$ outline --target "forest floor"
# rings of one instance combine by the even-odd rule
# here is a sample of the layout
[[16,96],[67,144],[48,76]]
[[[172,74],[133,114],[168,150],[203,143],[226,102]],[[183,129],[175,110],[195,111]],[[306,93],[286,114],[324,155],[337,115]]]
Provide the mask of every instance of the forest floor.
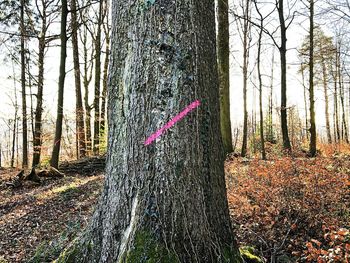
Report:
[[350,146],[337,147],[327,146],[322,147],[319,156],[315,158],[308,158],[301,152],[289,157],[279,155],[280,151],[275,151],[275,146],[270,145],[268,162],[257,159],[232,158],[226,162],[225,166],[229,205],[231,217],[236,227],[236,234],[240,246],[255,246],[257,254],[268,262],[337,262],[350,263]]
[[48,178],[42,181],[41,185],[36,185],[31,182],[26,182],[21,188],[13,189],[6,187],[4,183],[17,174],[19,170],[11,169],[0,170],[0,262],[36,262],[38,263],[49,262],[57,257],[62,250],[86,225],[93,211],[93,208],[101,191],[103,183],[103,175],[86,176],[76,175],[69,175],[63,178],[57,179]]
[[[308,158],[302,153],[288,157],[279,155],[279,150],[272,146],[269,150],[269,161],[262,161],[257,158],[229,158],[225,165],[226,177],[230,212],[239,245],[255,247],[255,253],[268,262],[350,262],[350,148],[323,148],[318,158]],[[3,184],[15,176],[18,170],[0,170],[0,262],[48,262],[57,257],[62,250],[86,225],[102,189],[103,175],[84,176],[73,174],[60,179],[45,179],[40,186],[27,182],[23,187],[13,190]]]

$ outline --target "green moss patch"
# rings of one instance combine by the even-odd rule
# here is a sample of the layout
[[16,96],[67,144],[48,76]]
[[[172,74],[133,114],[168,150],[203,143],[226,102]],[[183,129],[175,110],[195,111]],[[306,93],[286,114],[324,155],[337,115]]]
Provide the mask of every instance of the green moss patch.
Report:
[[240,252],[242,257],[246,263],[263,263],[263,262],[258,256],[254,255],[255,251],[256,250],[252,247],[246,246],[245,247],[241,247],[239,250]]
[[174,253],[168,251],[163,244],[162,244],[150,233],[146,231],[140,231],[136,233],[136,234],[133,248],[129,251],[126,257],[126,263],[142,262],[143,263],[179,263],[178,259]]

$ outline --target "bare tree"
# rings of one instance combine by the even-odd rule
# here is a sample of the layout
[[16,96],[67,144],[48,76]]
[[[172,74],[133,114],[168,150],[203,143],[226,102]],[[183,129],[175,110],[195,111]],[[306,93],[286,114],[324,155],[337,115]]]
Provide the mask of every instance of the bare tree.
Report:
[[22,98],[22,130],[23,128],[22,135],[22,164],[24,168],[28,166],[28,146],[27,123],[27,116],[26,89],[26,65],[25,52],[26,54],[25,45],[25,19],[24,17],[26,0],[21,0],[20,11],[20,19],[21,41],[21,76]]
[[56,122],[55,135],[52,154],[51,158],[50,163],[52,167],[58,168],[59,157],[60,149],[62,134],[63,110],[64,85],[66,73],[65,71],[66,67],[67,42],[67,14],[68,16],[67,0],[61,0],[61,30],[60,37],[61,41],[60,62],[59,76],[58,91],[58,96],[57,115]]
[[110,59],[110,31],[109,10],[109,0],[105,0],[103,11],[103,24],[102,24],[105,37],[105,57],[103,71],[103,81],[102,98],[101,111],[100,136],[101,138],[105,138],[106,134],[106,116],[107,94],[108,74],[108,70]]
[[218,28],[217,35],[217,45],[218,63],[220,98],[220,111],[221,135],[222,135],[225,153],[229,153],[233,151],[232,144],[232,137],[230,115],[230,91],[229,93],[230,85],[230,66],[229,59],[230,55],[229,38],[229,19],[228,12],[229,6],[228,0],[217,0],[217,24]]
[[261,54],[262,40],[264,24],[264,18],[259,9],[255,0],[254,5],[255,3],[255,8],[260,18],[259,34],[258,39],[258,45],[257,64],[258,76],[259,84],[258,88],[259,92],[259,105],[260,125],[260,131],[261,155],[263,160],[266,160],[265,144],[264,129],[263,105],[262,103],[263,91],[263,86],[261,68]]
[[76,98],[76,136],[77,154],[77,158],[84,157],[86,153],[85,137],[84,116],[84,111],[82,99],[81,82],[80,60],[79,57],[78,34],[78,26],[77,7],[76,0],[70,0],[71,14],[72,43],[73,58],[74,68],[75,88]]
[[315,113],[315,109],[314,88],[314,0],[309,0],[309,5],[310,3],[309,9],[310,13],[309,18],[309,31],[310,29],[309,36],[309,89],[310,111],[310,139],[309,152],[310,156],[314,157],[316,155],[317,151],[317,147],[316,145],[317,141]]
[[99,154],[100,144],[100,118],[101,114],[100,109],[100,100],[101,96],[100,92],[101,80],[101,34],[103,19],[103,7],[104,1],[100,1],[99,4],[97,18],[97,23],[96,36],[94,40],[95,54],[95,69],[94,82],[95,80],[94,86],[95,90],[94,97],[94,137],[93,152],[95,155]]
[[55,1],[53,0],[35,0],[35,3],[38,15],[41,25],[40,33],[38,37],[38,69],[36,101],[36,105],[34,121],[33,142],[33,157],[32,166],[35,166],[39,164],[42,150],[43,137],[42,136],[42,128],[43,102],[44,80],[45,56],[48,46],[51,41],[55,39],[53,36],[49,38],[48,33],[49,28],[52,23],[56,18],[57,11],[55,7]]

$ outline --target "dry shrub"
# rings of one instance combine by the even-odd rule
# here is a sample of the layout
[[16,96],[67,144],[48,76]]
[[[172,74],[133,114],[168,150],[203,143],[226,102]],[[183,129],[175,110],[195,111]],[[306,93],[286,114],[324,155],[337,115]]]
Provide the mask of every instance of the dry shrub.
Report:
[[[310,240],[316,240],[322,244],[326,244],[324,229],[332,229],[349,228],[350,216],[350,191],[349,186],[350,164],[349,158],[329,157],[320,157],[312,159],[286,157],[268,161],[252,160],[243,164],[241,159],[234,159],[226,164],[226,172],[227,176],[229,205],[232,218],[238,227],[237,232],[239,242],[243,245],[255,245],[266,259],[274,258],[278,262],[293,260],[306,261],[315,259],[309,257],[308,248]],[[322,250],[322,245],[318,248]],[[343,247],[348,249],[348,245]]]

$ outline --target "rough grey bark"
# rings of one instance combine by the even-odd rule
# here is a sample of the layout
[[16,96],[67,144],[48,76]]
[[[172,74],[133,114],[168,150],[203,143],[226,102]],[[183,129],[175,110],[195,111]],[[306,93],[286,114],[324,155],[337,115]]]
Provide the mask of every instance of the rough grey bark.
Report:
[[78,32],[78,26],[79,28],[77,13],[77,7],[76,0],[70,0],[71,12],[71,18],[72,40],[73,61],[74,67],[75,88],[76,100],[76,136],[77,154],[77,158],[85,157],[86,153],[85,137],[84,116],[84,112],[82,99],[81,82],[80,60],[79,57]]
[[230,54],[229,41],[229,20],[228,11],[229,7],[228,0],[217,0],[217,24],[218,28],[217,35],[217,43],[218,65],[219,78],[220,100],[220,116],[221,132],[225,153],[229,153],[233,151],[232,144],[232,137],[230,115],[230,82],[229,78],[230,72],[229,58]]
[[[223,166],[224,157],[220,133],[218,80],[215,51],[215,19],[214,2],[210,0],[194,1],[175,1],[160,0],[153,2],[113,1],[112,35],[111,40],[111,61],[108,91],[109,104],[108,109],[109,136],[105,187],[91,223],[84,235],[62,254],[56,262],[140,262],[147,260],[157,262],[242,262],[233,237],[227,203]],[[145,139],[166,123],[175,115],[195,100],[201,100],[201,105],[148,147],[144,145]]]
[[59,74],[58,93],[58,99],[57,112],[55,133],[53,149],[50,162],[51,166],[58,169],[59,155],[61,142],[62,132],[63,112],[64,84],[66,72],[65,71],[66,62],[67,42],[67,33],[66,31],[68,10],[67,5],[67,0],[61,0],[61,28],[60,37],[61,41],[60,62]]
[[309,21],[310,25],[309,42],[309,89],[310,111],[310,137],[309,152],[310,156],[314,157],[316,155],[317,151],[316,141],[317,139],[316,128],[315,111],[314,88],[314,2],[315,1],[311,0],[309,1],[310,5],[309,9],[310,11],[310,16]]

